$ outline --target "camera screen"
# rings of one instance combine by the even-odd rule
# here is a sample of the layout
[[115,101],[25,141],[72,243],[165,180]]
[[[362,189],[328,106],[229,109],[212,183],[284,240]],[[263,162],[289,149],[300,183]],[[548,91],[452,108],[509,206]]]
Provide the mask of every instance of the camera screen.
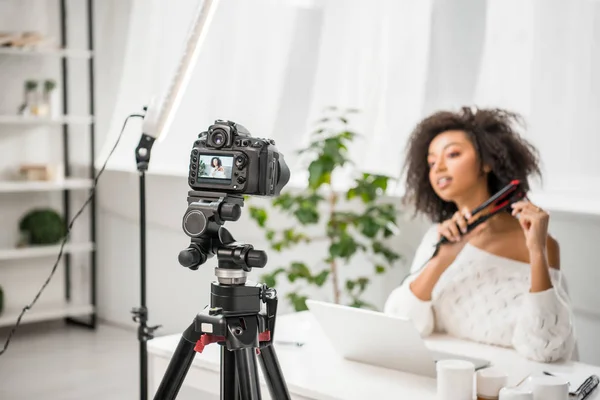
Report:
[[230,184],[232,172],[233,156],[221,155],[208,155],[204,154],[199,156],[198,175],[199,180],[205,181],[209,181],[212,183],[217,183]]

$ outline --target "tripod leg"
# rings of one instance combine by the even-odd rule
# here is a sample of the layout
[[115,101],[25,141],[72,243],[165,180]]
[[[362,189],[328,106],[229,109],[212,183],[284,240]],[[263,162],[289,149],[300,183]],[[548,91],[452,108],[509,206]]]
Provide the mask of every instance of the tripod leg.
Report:
[[233,352],[228,350],[224,344],[221,348],[221,384],[220,386],[221,400],[240,400],[240,396],[239,387],[237,382],[235,356]]
[[246,400],[261,400],[260,386],[255,353],[255,348],[243,348],[238,350],[234,350],[238,381],[241,394],[241,399]]
[[274,347],[270,345],[260,349],[259,359],[271,397],[278,400],[290,400],[291,398],[285,381],[279,363]]
[[154,400],[171,400],[175,399],[179,391],[196,353],[194,349],[200,334],[194,331],[195,325],[193,321],[192,323],[183,334],[181,338],[154,397]]

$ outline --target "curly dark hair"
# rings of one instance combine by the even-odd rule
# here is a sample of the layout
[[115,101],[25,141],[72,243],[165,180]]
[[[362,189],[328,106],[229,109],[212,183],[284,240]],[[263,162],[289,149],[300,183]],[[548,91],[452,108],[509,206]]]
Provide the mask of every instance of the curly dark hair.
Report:
[[215,166],[214,165],[214,162],[216,159],[217,163],[217,167],[221,167],[222,166],[222,162],[219,157],[213,157],[211,160],[211,167]]
[[514,179],[520,180],[525,191],[530,189],[528,178],[531,174],[542,175],[539,165],[539,153],[533,145],[521,137],[515,128],[515,124],[525,126],[523,119],[519,114],[501,109],[479,109],[473,112],[470,107],[463,107],[459,112],[439,111],[421,121],[411,133],[406,151],[404,170],[406,171],[406,192],[405,201],[414,204],[416,214],[423,213],[436,223],[450,218],[457,210],[455,203],[443,201],[434,191],[428,178],[429,168],[427,159],[430,142],[440,133],[450,130],[464,131],[473,144],[479,160],[480,169],[485,163],[492,168],[488,176],[488,189],[491,194],[495,193]]

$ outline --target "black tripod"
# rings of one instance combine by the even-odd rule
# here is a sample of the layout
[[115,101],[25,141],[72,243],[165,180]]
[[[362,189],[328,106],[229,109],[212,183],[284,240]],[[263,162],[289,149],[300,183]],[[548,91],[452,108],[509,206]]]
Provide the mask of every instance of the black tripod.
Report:
[[256,358],[257,354],[272,398],[278,400],[289,400],[290,396],[272,343],[274,335],[277,304],[276,291],[263,284],[252,284],[246,281],[247,273],[254,267],[261,268],[266,265],[267,256],[264,251],[256,250],[250,245],[236,242],[230,233],[222,226],[225,221],[235,221],[239,219],[243,205],[243,197],[224,194],[190,191],[188,197],[188,208],[183,219],[183,231],[192,238],[190,246],[179,254],[180,265],[195,270],[209,258],[216,255],[219,262],[215,272],[218,281],[211,284],[210,306],[198,314],[188,328],[184,331],[154,398],[156,400],[166,400],[175,399],[190,367],[196,352],[201,352],[206,344],[217,343],[221,346],[221,365],[220,376],[221,400],[261,400],[261,393]]

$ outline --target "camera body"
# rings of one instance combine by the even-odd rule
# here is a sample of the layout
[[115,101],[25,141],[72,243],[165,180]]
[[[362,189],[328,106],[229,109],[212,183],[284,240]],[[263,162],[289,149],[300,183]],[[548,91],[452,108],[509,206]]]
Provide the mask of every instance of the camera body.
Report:
[[282,154],[278,152],[274,140],[252,137],[246,128],[232,121],[217,120],[207,130],[199,134],[190,155],[188,183],[192,190],[243,195],[268,196],[277,196],[290,179],[290,172]]

